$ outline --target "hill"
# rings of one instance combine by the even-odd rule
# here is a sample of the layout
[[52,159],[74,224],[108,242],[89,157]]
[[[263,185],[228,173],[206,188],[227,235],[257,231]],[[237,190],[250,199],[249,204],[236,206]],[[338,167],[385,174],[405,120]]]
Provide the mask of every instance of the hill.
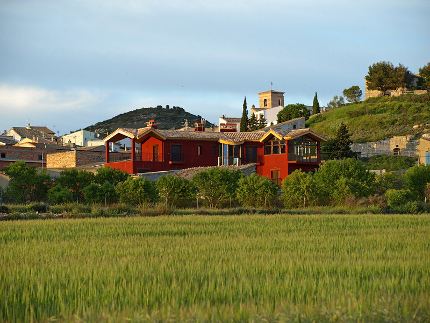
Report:
[[342,121],[348,126],[348,128],[351,138],[354,142],[371,142],[399,135],[419,135],[430,130],[430,93],[421,95],[405,95],[397,97],[380,97],[370,98],[360,103],[348,104],[311,117],[306,122],[306,126],[317,132],[322,134],[329,138],[334,137]]
[[[119,128],[139,128],[146,127],[147,122],[152,119],[156,119],[159,129],[178,129],[183,127],[187,118],[189,126],[193,126],[195,121],[202,119],[201,115],[195,115],[185,111],[183,108],[174,106],[173,108],[159,106],[155,108],[152,107],[148,108],[141,108],[118,115],[112,118],[87,127],[85,130],[91,131],[95,131],[104,135],[112,132]],[[206,122],[206,127],[210,127],[214,125],[209,122]]]

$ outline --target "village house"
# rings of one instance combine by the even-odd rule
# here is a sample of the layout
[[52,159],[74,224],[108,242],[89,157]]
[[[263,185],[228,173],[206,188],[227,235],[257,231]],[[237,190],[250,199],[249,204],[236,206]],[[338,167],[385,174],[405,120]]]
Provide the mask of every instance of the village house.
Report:
[[184,169],[194,167],[233,165],[256,164],[257,174],[267,177],[280,184],[283,179],[295,170],[312,171],[319,167],[321,160],[320,143],[327,140],[322,136],[309,129],[299,128],[298,125],[304,125],[304,118],[298,118],[252,132],[206,132],[200,123],[196,123],[195,132],[187,132],[175,130],[159,130],[155,120],[151,120],[147,127],[138,129],[118,129],[104,139],[107,148],[111,143],[128,138],[132,141],[129,155],[113,156],[106,148],[106,165],[110,167],[123,170],[131,174]]

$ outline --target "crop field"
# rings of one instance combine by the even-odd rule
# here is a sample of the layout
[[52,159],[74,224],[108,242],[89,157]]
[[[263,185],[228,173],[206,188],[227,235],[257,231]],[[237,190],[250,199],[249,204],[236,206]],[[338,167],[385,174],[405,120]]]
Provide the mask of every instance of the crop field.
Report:
[[48,321],[52,320],[71,321],[216,321],[430,321],[430,215],[285,215],[199,216],[177,216],[12,221],[0,221],[0,321],[13,322]]

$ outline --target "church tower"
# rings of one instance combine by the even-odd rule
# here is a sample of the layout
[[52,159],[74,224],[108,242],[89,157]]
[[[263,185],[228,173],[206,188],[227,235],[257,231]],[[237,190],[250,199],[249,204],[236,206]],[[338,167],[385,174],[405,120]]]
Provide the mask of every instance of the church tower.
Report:
[[267,109],[280,106],[284,106],[284,92],[270,90],[265,92],[258,93],[259,97],[259,108],[262,109]]

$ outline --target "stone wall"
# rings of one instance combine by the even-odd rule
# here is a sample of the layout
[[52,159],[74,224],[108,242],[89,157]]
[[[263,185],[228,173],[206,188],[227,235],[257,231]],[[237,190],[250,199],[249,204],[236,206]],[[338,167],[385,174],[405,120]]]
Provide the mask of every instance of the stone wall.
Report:
[[418,157],[419,155],[418,145],[420,141],[413,136],[408,135],[406,136],[397,136],[376,142],[360,143],[356,143],[351,145],[352,151],[360,153],[362,157],[371,157],[376,155],[385,154],[389,154],[393,155],[396,154],[404,156],[413,157]]
[[69,168],[78,167],[90,164],[97,163],[105,163],[105,154],[98,152],[87,152],[72,150],[74,151],[70,151],[58,153],[48,154],[46,164],[46,168]]

